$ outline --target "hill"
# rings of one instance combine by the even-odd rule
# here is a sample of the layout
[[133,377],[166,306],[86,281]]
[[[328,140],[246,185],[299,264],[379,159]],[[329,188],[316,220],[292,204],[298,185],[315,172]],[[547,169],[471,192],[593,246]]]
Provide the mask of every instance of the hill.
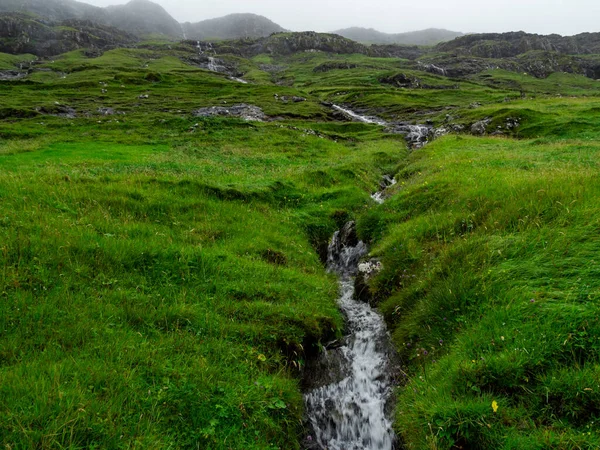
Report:
[[179,23],[173,18],[159,5],[148,0],[131,0],[128,4],[102,8],[72,0],[0,0],[0,12],[15,12],[35,15],[38,20],[54,24],[73,19],[92,21],[100,25],[117,28],[127,33],[140,36],[155,34],[161,34],[174,38],[182,38],[182,32]]
[[431,46],[442,42],[449,41],[455,38],[463,35],[463,33],[440,29],[432,28],[418,31],[394,34],[383,33],[374,29],[370,29],[358,27],[353,27],[335,31],[334,33],[356,41],[367,44],[391,44]]
[[31,54],[43,57],[52,56],[82,48],[103,50],[132,44],[136,42],[138,38],[117,28],[82,19],[70,19],[57,22],[50,22],[35,18],[28,14],[14,13],[0,13],[0,52],[15,54]]
[[265,37],[277,32],[281,32],[285,31],[282,27],[263,16],[252,14],[232,14],[223,17],[203,21],[196,23],[184,23],[183,27],[187,39],[202,40],[218,39],[223,40],[229,39]]
[[531,34],[520,31],[520,32],[477,34],[462,36],[450,42],[442,43],[437,46],[436,50],[444,52],[452,52],[458,55],[467,55],[488,58],[499,58],[514,57],[532,51],[549,51],[564,54],[575,55],[600,54],[600,33],[584,33],[573,36],[564,37],[556,34],[548,35]]
[[105,9],[108,16],[108,21],[110,25],[138,35],[160,34],[172,37],[183,37],[182,29],[179,23],[161,6],[148,0],[132,0],[124,5],[110,6]]
[[[390,359],[385,372],[369,371],[378,379],[360,378],[361,395],[344,396],[365,403],[364,392],[390,392],[389,417],[401,444],[410,449],[600,449],[600,319],[600,239],[600,83],[579,75],[556,72],[544,78],[493,68],[452,80],[427,67],[443,56],[449,61],[517,64],[522,55],[501,59],[459,56],[433,49],[414,60],[385,58],[369,47],[336,35],[312,33],[278,33],[268,37],[215,43],[211,55],[199,54],[197,42],[147,42],[100,53],[76,50],[44,60],[30,55],[0,55],[0,399],[0,434],[4,447],[13,449],[158,448],[254,449],[353,448],[363,445],[331,445],[310,424],[333,431],[364,428],[330,426],[354,411],[313,422],[306,420],[302,388],[353,387],[345,351],[354,339],[347,332],[358,331],[365,349],[395,347],[402,365]],[[354,261],[364,253],[358,295],[380,309],[391,338],[370,339],[370,318],[350,328],[337,306],[339,287],[334,275],[327,272],[328,249]],[[21,13],[16,24],[34,39],[48,39],[43,33],[76,32],[84,19],[62,20],[51,26]],[[395,389],[372,389],[383,378],[395,379]],[[591,55],[563,55],[553,49],[525,53],[584,58]],[[336,370],[321,370],[319,354],[336,365]],[[361,239],[360,255],[341,246]],[[328,411],[339,409],[331,396],[323,403]]]
[[73,19],[93,20],[98,22],[105,23],[109,20],[105,9],[84,3],[72,0],[0,0],[0,12],[11,12],[28,13],[36,15],[53,22],[59,22],[64,20]]

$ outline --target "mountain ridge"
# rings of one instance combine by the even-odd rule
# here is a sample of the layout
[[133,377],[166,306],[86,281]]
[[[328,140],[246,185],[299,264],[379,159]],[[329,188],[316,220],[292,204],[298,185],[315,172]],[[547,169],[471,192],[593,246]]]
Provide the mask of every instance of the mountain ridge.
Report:
[[372,28],[355,27],[351,27],[334,31],[333,33],[337,34],[364,44],[389,44],[412,45],[419,45],[428,46],[435,45],[441,42],[449,41],[457,37],[464,36],[464,33],[443,29],[431,28],[409,32],[395,33],[385,33]]

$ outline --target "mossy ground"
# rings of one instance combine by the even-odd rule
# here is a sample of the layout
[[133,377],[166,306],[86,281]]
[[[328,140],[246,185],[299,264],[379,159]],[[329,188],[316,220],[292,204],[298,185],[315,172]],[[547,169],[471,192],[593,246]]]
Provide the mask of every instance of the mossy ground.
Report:
[[[344,323],[335,305],[336,280],[325,272],[317,254],[335,230],[350,218],[358,218],[360,232],[383,260],[385,269],[372,283],[406,364],[407,382],[400,388],[396,428],[409,448],[596,448],[598,411],[597,224],[598,97],[594,82],[569,74],[543,80],[493,70],[490,78],[453,81],[409,69],[406,61],[306,53],[282,59],[265,56],[238,61],[253,84],[243,85],[184,63],[195,48],[155,42],[145,48],[112,50],[95,59],[76,51],[37,66],[44,69],[19,82],[0,82],[0,425],[1,442],[8,448],[298,448],[302,432],[302,402],[297,380],[310,345],[340,334]],[[499,123],[516,115],[523,119],[510,138],[446,137],[409,156],[402,138],[385,134],[379,126],[337,122],[322,101],[336,101],[392,118],[443,123],[447,113],[465,125],[487,116]],[[201,119],[191,116],[194,108],[235,103],[257,104],[276,121],[255,124],[227,118]],[[381,78],[401,71],[418,77],[430,86],[452,84],[453,89],[401,89],[380,83]],[[393,198],[379,207],[369,197],[384,173],[398,173],[401,181]],[[330,60],[350,61],[357,68],[317,73],[313,69]],[[0,55],[2,69],[31,58]],[[305,96],[306,103],[282,102],[280,96]],[[67,107],[75,109],[78,118],[56,117]],[[101,108],[111,107],[116,113],[107,117]]]

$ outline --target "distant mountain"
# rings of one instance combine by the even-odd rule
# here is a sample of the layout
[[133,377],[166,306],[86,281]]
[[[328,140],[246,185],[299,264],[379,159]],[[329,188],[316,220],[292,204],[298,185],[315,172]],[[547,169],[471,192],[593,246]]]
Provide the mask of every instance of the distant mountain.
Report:
[[111,6],[105,8],[109,18],[109,24],[113,26],[134,34],[138,35],[161,34],[172,37],[183,38],[183,34],[181,26],[163,7],[148,0],[132,0],[125,5]]
[[266,37],[276,32],[281,32],[285,31],[282,27],[275,23],[265,17],[253,14],[232,14],[224,17],[202,21],[197,23],[186,23],[182,25],[187,39],[200,40],[218,39],[220,40],[246,38],[246,37],[255,38]]
[[424,30],[404,33],[392,34],[385,33],[372,29],[357,27],[353,27],[336,31],[334,33],[365,44],[386,44],[419,45],[430,46],[443,42],[450,41],[460,36],[464,36],[464,33],[456,32],[443,29],[438,29],[432,28]]

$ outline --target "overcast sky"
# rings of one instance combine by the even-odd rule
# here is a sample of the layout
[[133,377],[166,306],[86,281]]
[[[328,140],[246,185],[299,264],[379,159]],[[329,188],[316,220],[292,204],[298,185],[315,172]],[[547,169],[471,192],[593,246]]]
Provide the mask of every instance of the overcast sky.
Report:
[[[479,0],[368,0],[356,0],[155,0],[180,22],[194,22],[238,12],[248,12],[266,16],[283,27],[295,31],[313,30],[318,31],[331,31],[352,26],[368,27],[391,33],[410,31],[433,27],[465,32],[481,32],[524,31],[544,34],[557,33],[565,35],[600,31],[600,0],[504,0],[497,2],[486,2]],[[79,0],[84,2],[101,6],[126,3],[126,0]]]

